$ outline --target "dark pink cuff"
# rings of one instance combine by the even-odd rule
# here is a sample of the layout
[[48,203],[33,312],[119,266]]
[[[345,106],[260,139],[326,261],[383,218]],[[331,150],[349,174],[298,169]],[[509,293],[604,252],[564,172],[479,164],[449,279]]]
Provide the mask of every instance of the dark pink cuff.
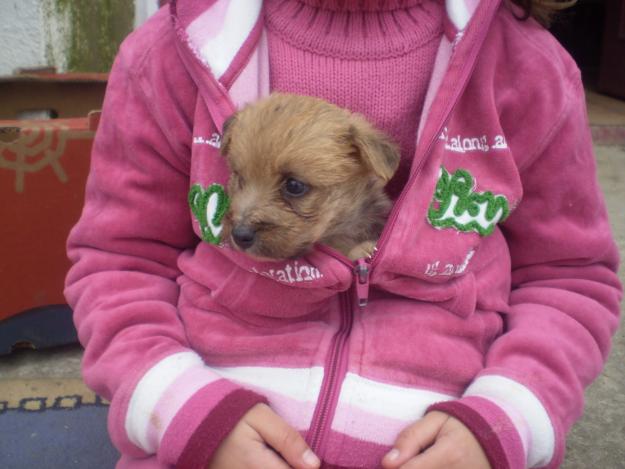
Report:
[[487,457],[492,469],[524,469],[526,465],[526,456],[522,441],[512,421],[500,407],[488,400],[480,397],[471,396],[462,398],[458,400],[438,403],[429,407],[427,411],[435,410],[449,414],[463,423],[472,432],[479,442]]
[[[223,398],[201,422],[192,434],[184,447],[176,465],[176,469],[205,469],[217,448],[247,411],[259,403],[267,403],[266,398],[251,391],[240,389],[236,389]],[[192,411],[196,407],[191,401],[189,406],[185,406],[187,411]],[[202,412],[200,407],[196,411]]]

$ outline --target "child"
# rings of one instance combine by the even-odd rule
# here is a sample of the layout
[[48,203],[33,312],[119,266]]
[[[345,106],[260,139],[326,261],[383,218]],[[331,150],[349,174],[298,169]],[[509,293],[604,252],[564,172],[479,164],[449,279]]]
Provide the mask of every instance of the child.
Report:
[[[111,400],[108,430],[122,456],[118,467],[311,468],[320,467],[490,468],[557,467],[563,459],[565,435],[583,410],[583,389],[601,372],[617,323],[621,290],[615,273],[618,259],[597,181],[579,73],[574,63],[551,36],[533,20],[520,21],[521,9],[491,0],[361,0],[178,0],[162,10],[124,43],[113,68],[94,149],[83,215],[69,237],[68,251],[73,264],[65,288],[85,350],[83,378],[98,393]],[[237,109],[272,90],[318,96],[362,114],[400,143],[403,163],[387,190],[396,202],[373,256],[353,263],[321,246],[305,257],[275,263],[259,262],[219,244],[229,171],[219,149],[223,122]]]

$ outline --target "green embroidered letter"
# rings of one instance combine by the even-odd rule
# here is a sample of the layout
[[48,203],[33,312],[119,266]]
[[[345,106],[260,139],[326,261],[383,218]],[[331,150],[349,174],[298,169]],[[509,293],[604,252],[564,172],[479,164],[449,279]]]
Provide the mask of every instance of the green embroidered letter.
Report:
[[428,220],[433,226],[441,228],[453,228],[465,232],[474,231],[485,237],[492,233],[497,223],[506,219],[509,213],[509,206],[506,197],[502,195],[494,195],[491,191],[479,192],[474,192],[475,182],[473,176],[466,170],[458,169],[452,175],[442,166],[434,194],[434,199],[428,211]]
[[212,244],[219,244],[221,239],[220,235],[222,230],[222,221],[229,206],[229,200],[223,187],[219,184],[211,184],[205,191],[200,184],[196,184],[191,187],[188,196],[188,201],[192,212],[200,225],[203,240]]

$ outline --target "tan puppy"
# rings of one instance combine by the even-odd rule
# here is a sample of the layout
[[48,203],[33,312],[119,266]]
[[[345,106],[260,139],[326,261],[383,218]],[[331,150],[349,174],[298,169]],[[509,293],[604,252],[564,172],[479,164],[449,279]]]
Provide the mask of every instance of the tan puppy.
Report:
[[225,124],[221,152],[227,157],[231,172],[228,188],[230,207],[224,222],[224,238],[238,249],[258,258],[283,259],[297,257],[311,250],[316,242],[328,245],[354,260],[371,254],[392,206],[383,188],[396,171],[400,157],[396,146],[383,134],[371,126],[363,117],[316,98],[276,93],[234,114]]

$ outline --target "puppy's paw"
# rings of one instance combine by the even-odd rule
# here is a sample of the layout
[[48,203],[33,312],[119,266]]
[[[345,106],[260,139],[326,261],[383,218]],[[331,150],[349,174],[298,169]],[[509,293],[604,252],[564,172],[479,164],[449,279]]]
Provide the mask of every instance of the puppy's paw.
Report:
[[358,259],[368,257],[372,255],[375,249],[376,243],[371,240],[367,240],[355,246],[349,251],[348,256],[350,260],[354,261]]

